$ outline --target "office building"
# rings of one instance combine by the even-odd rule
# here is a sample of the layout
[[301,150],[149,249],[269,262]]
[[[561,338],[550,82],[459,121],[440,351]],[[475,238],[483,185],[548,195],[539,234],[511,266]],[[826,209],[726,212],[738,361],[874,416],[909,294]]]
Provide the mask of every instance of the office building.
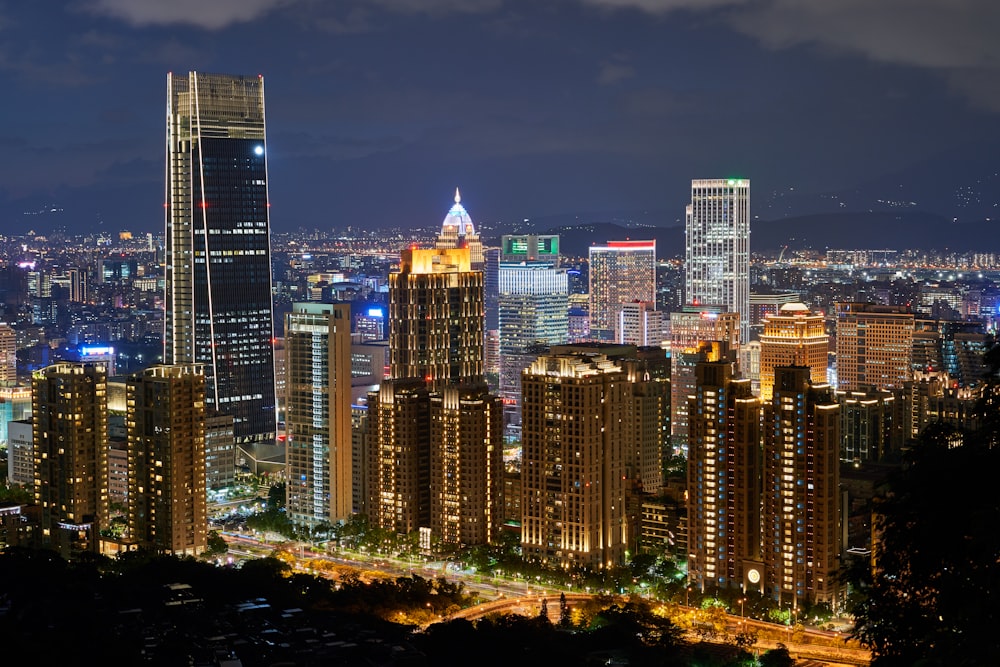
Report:
[[102,366],[73,363],[58,363],[36,371],[32,378],[32,430],[35,504],[41,506],[41,533],[43,546],[54,549],[65,558],[72,558],[83,552],[99,553],[101,529],[108,525],[109,512],[107,450],[108,444],[106,374]]
[[7,458],[8,480],[11,485],[17,485],[23,488],[32,489],[34,482],[34,468],[32,422],[30,418],[9,421],[6,425],[8,435],[7,446]]
[[704,179],[691,181],[691,202],[686,208],[685,303],[694,305],[703,304],[722,305],[727,311],[740,313],[740,341],[748,341],[750,332],[749,261],[750,217],[750,181],[745,179]]
[[664,340],[664,321],[662,312],[656,310],[656,304],[651,302],[636,301],[622,305],[616,325],[615,342],[619,344],[642,346],[660,346]]
[[128,537],[131,542],[151,551],[182,556],[199,556],[207,546],[207,500],[205,442],[206,424],[205,377],[200,367],[192,365],[153,366],[131,376],[127,384],[128,482]]
[[[499,272],[499,347],[500,367],[499,392],[504,401],[507,425],[520,425],[520,386],[521,372],[537,357],[536,346],[567,343],[568,339],[568,282],[565,269],[557,267],[558,256],[542,260],[501,261]],[[519,247],[507,236],[503,236],[503,246],[509,249]]]
[[769,402],[772,396],[774,381],[774,369],[779,366],[796,365],[810,367],[810,377],[814,384],[825,384],[827,380],[829,341],[825,328],[825,317],[821,314],[814,314],[803,303],[789,303],[781,306],[778,313],[765,315],[763,326],[763,332],[760,337],[760,395],[763,402]]
[[837,303],[836,308],[836,365],[837,387],[842,390],[862,389],[870,386],[882,390],[900,387],[912,377],[912,367],[914,316],[906,307],[881,305],[869,303]]
[[760,445],[760,401],[753,396],[749,379],[737,379],[734,363],[728,361],[699,362],[695,368],[695,389],[689,399],[688,492],[688,581],[698,589],[751,587],[759,584],[764,572],[761,550],[761,495],[764,489],[760,481],[763,464]]
[[656,241],[629,241],[610,241],[602,246],[595,245],[589,248],[589,297],[590,335],[594,340],[610,342],[614,340],[616,323],[622,306],[635,301],[656,302]]
[[840,460],[858,465],[881,461],[889,453],[900,448],[903,443],[904,427],[902,413],[897,411],[898,400],[892,392],[870,389],[866,391],[836,391],[835,397],[840,406]]
[[164,361],[168,364],[197,364],[205,368],[207,409],[232,415],[238,443],[273,440],[276,430],[275,372],[274,367],[269,220],[263,80],[260,76],[245,77],[192,72],[187,75],[167,75],[167,137]]
[[842,597],[838,580],[842,538],[840,519],[839,457],[840,453],[840,408],[829,385],[811,384],[811,369],[800,366],[783,366],[775,369],[775,381],[772,401],[765,405],[763,449],[764,474],[763,531],[763,556],[765,571],[761,592],[785,604],[826,603],[836,609]]
[[8,429],[8,422],[19,420],[29,417],[31,413],[31,391],[30,387],[10,385],[8,386],[0,386],[0,444],[5,444],[9,440]]
[[600,569],[623,565],[628,539],[625,503],[625,461],[624,442],[627,434],[628,384],[620,366],[606,355],[583,350],[574,351],[568,345],[560,351],[539,357],[523,374],[522,452],[521,471],[521,546],[524,557],[554,566]]
[[292,523],[307,528],[344,521],[352,515],[351,355],[352,351],[350,305],[333,305],[310,302],[293,304],[292,311],[285,315],[286,409],[287,514]]

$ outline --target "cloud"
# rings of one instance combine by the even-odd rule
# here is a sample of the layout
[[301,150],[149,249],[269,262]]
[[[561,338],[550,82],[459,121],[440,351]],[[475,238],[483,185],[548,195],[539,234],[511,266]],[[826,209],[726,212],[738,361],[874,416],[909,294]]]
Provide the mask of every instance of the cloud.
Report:
[[875,62],[929,69],[943,77],[954,91],[965,96],[978,106],[1000,112],[1000,41],[996,37],[996,26],[1000,24],[1000,3],[992,0],[579,0],[586,4],[612,10],[632,8],[661,16],[679,10],[706,12],[710,10],[733,29],[754,38],[765,47],[776,50],[802,46],[812,46],[829,52],[863,57]]
[[634,68],[630,64],[623,62],[603,62],[600,66],[597,78],[597,82],[602,85],[611,85],[635,77],[636,73]]
[[95,0],[84,8],[93,13],[112,16],[138,27],[156,25],[187,24],[211,30],[224,28],[233,24],[251,21],[267,14],[276,9],[292,4],[296,0]]

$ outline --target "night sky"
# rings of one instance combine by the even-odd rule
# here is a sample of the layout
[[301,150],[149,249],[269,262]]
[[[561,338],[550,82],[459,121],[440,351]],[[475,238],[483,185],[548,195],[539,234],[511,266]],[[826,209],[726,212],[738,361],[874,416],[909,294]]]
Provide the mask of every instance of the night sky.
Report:
[[[824,192],[847,188],[937,160],[944,152],[962,164],[995,154],[1000,143],[1000,4],[993,0],[332,0],[87,0],[34,2],[0,0],[0,143],[5,155],[0,191],[0,231],[17,232],[57,220],[71,230],[162,230],[166,72],[197,71],[265,75],[273,229],[429,225],[443,218],[457,185],[475,221],[507,221],[574,213],[642,210],[665,227],[681,220],[691,178],[750,177],[758,216],[771,192]],[[25,216],[45,205],[64,209],[59,214]]]

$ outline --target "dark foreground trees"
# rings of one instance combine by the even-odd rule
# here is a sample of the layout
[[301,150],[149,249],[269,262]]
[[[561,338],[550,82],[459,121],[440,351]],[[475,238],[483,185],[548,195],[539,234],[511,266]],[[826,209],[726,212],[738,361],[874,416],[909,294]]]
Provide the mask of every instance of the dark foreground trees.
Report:
[[980,409],[978,430],[964,433],[940,424],[929,427],[909,456],[904,468],[889,481],[887,493],[876,502],[874,520],[876,539],[874,570],[861,563],[851,574],[858,595],[853,610],[856,617],[855,636],[872,649],[877,667],[903,665],[1000,665],[1000,514],[1000,406],[997,401],[997,370],[1000,360],[996,347],[988,357],[993,368]]

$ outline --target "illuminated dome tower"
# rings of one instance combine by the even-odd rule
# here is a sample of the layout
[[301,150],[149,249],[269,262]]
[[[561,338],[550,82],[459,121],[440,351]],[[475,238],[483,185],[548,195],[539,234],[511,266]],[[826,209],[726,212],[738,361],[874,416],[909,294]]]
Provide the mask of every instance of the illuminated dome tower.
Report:
[[482,271],[484,267],[484,254],[481,240],[468,213],[462,204],[459,189],[456,188],[454,203],[444,219],[441,232],[436,243],[436,248],[442,249],[451,248],[469,248],[471,256],[471,268],[475,271]]

